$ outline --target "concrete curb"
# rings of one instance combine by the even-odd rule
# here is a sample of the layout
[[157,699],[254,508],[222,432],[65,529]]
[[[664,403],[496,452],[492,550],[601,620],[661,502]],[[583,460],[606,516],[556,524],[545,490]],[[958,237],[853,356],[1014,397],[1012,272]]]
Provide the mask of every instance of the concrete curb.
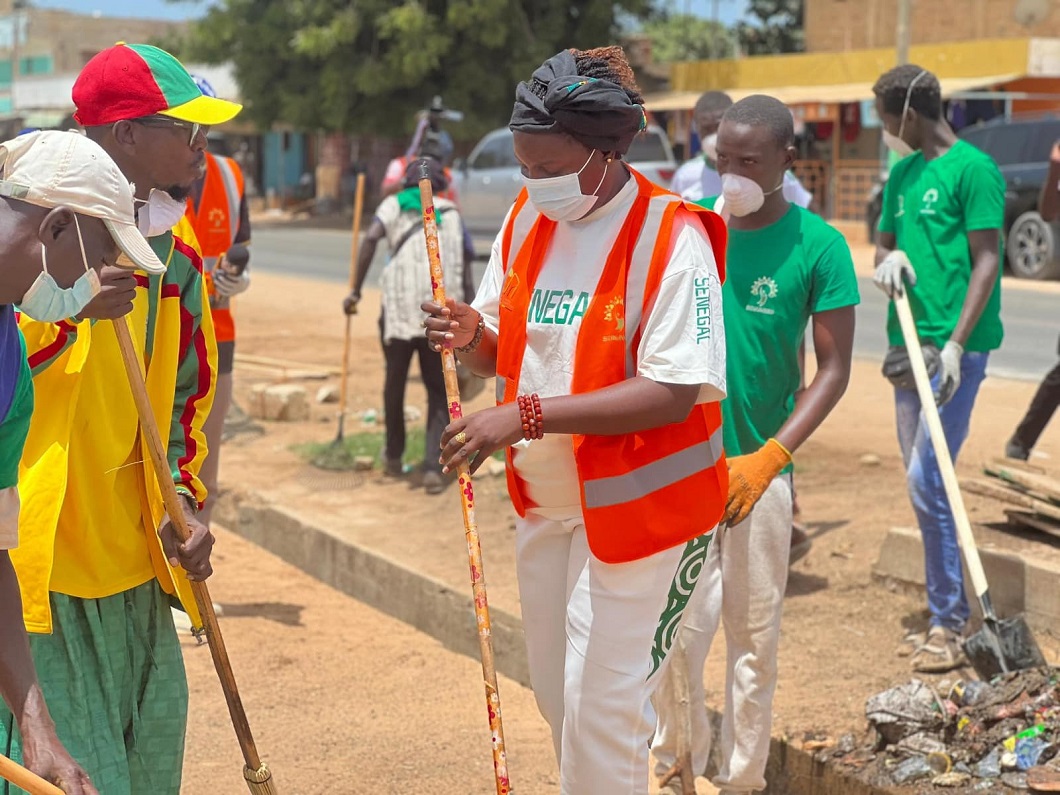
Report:
[[[1001,617],[1024,614],[1032,627],[1039,631],[1051,630],[1060,624],[1060,566],[1053,562],[980,547],[980,554],[995,609]],[[881,547],[879,559],[873,569],[873,575],[879,579],[922,591],[925,585],[922,538],[916,528],[897,527],[890,529]],[[969,600],[974,612],[978,612],[978,604],[966,573],[966,584]]]
[[[373,550],[347,543],[327,530],[304,521],[293,512],[272,505],[260,494],[225,491],[220,496],[213,515],[220,525],[254,543],[328,585],[431,636],[450,649],[479,660],[479,653],[469,581],[466,593],[413,570]],[[886,795],[887,791],[852,779],[783,740],[772,739],[765,795]],[[497,671],[526,687],[531,687],[520,618],[491,606],[494,651]],[[720,713],[710,713],[715,736],[720,736]]]

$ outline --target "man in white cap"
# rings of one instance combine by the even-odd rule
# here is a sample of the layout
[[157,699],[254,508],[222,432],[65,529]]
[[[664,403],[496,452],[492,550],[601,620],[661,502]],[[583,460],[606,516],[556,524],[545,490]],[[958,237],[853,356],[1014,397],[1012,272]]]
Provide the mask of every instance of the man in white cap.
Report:
[[[20,592],[8,551],[18,546],[19,493],[17,489],[18,471],[33,409],[33,386],[22,337],[17,326],[15,304],[24,315],[43,321],[62,321],[79,313],[100,291],[99,269],[107,264],[154,273],[164,272],[164,267],[136,229],[132,188],[111,158],[98,145],[77,133],[49,131],[27,134],[0,145],[0,297],[0,693],[11,711],[3,717],[17,725],[21,738],[21,759],[30,769],[74,795],[98,795],[86,774],[64,747],[48,709],[33,664],[23,619]],[[129,272],[103,297],[115,318],[131,311],[136,279]]]
[[[171,611],[176,596],[200,626],[188,579],[205,580],[211,573],[212,534],[196,515],[207,495],[198,474],[207,448],[202,426],[213,402],[217,351],[203,283],[201,257],[190,237],[172,231],[183,223],[187,191],[201,173],[209,128],[235,116],[241,106],[204,95],[172,54],[148,45],[120,44],[95,55],[76,78],[72,92],[78,123],[112,158],[134,187],[138,226],[166,268],[162,274],[138,274],[128,320],[134,347],[143,364],[148,395],[191,535],[181,544],[169,525],[112,326],[110,309],[97,297],[73,322],[45,323],[20,319],[39,400],[21,464],[20,490],[28,507],[20,523],[20,547],[13,559],[23,595],[23,614],[37,671],[62,738],[105,795],[179,795],[188,705],[187,677]],[[106,267],[100,274],[104,292],[114,289],[115,270]],[[0,748],[11,742],[0,715]]]

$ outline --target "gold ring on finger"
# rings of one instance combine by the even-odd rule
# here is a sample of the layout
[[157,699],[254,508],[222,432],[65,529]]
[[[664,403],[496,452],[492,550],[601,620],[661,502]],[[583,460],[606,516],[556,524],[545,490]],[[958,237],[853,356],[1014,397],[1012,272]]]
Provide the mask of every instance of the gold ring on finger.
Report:
[[460,431],[453,437],[460,445],[466,444],[467,440],[466,432]]

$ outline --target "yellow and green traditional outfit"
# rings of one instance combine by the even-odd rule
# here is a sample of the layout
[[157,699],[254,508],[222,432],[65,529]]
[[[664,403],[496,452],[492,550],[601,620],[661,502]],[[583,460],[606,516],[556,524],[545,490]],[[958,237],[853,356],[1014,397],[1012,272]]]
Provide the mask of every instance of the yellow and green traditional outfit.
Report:
[[[187,688],[180,648],[170,612],[171,597],[178,598],[198,626],[199,620],[184,571],[168,566],[157,533],[165,512],[111,322],[103,321],[41,323],[20,317],[38,400],[18,477],[21,495],[20,546],[12,555],[22,590],[26,623],[42,687],[64,745],[89,772],[100,791],[108,795],[175,794],[179,791],[187,708]],[[206,495],[197,473],[207,453],[203,425],[212,405],[216,366],[216,348],[195,235],[184,220],[173,230],[148,241],[168,269],[164,275],[136,275],[138,287],[129,321],[135,346],[144,359],[148,391],[177,488],[202,504]],[[11,714],[0,710],[0,751],[19,759],[21,750]]]

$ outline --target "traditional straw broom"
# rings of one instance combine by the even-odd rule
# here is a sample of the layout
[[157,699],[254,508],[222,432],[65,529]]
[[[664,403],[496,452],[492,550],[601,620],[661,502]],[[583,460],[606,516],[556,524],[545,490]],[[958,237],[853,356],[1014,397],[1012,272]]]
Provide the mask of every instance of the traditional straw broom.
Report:
[[[497,795],[508,795],[511,791],[507,766],[497,676],[494,661],[490,619],[480,544],[474,510],[472,480],[468,463],[465,459],[458,467],[458,476],[469,559],[482,665],[490,727],[492,735],[492,747]],[[431,182],[426,161],[422,161],[419,183],[424,231],[431,273],[434,301],[444,307],[446,300]],[[443,343],[441,353],[450,419],[455,420],[462,416],[455,354],[450,343]]]
[[[216,669],[245,762],[243,774],[252,795],[278,795],[269,768],[260,759],[238,691],[237,686],[206,582],[191,581],[191,585]],[[149,398],[140,361],[131,337],[127,320],[121,317],[112,321],[137,410],[141,431],[146,441],[155,475],[160,488],[166,511],[181,540],[186,542],[191,534],[185,518],[181,499],[176,490]]]

